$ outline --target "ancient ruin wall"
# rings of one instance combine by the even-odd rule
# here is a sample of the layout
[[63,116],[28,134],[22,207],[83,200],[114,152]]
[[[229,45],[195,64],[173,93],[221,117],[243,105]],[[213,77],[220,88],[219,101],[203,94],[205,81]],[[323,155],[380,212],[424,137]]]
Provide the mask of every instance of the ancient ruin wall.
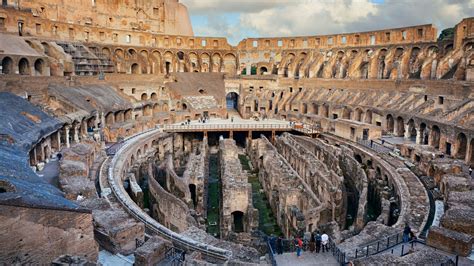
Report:
[[99,249],[97,244],[94,239],[92,216],[91,212],[68,211],[57,209],[47,209],[0,205],[0,217],[2,221],[0,228],[0,234],[3,239],[0,244],[0,263],[8,265],[15,264],[49,264],[55,259],[64,254],[80,256],[90,261],[97,261]]
[[248,175],[242,170],[242,166],[238,156],[239,151],[234,140],[230,139],[224,139],[219,141],[219,152],[221,185],[220,216],[221,237],[225,238],[228,237],[231,232],[235,232],[239,233],[235,227],[238,222],[235,221],[239,211],[242,215],[241,219],[243,232],[250,232],[253,228],[257,226],[258,218],[252,204],[252,190],[251,185],[248,181]]

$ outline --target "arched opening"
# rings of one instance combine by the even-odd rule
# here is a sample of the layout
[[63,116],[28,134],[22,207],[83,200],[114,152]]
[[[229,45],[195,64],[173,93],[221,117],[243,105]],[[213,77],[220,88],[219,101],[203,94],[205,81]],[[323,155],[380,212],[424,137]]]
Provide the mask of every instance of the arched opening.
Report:
[[362,163],[362,157],[358,154],[356,154],[355,157],[356,161],[360,163],[361,165]]
[[440,140],[440,129],[437,125],[433,125],[430,134],[430,140],[431,144],[430,145],[437,149],[439,148]]
[[312,103],[312,114],[318,115],[319,113],[319,105],[315,103]]
[[182,110],[187,110],[188,107],[187,106],[185,103],[182,103],[181,107],[182,105]]
[[350,120],[351,116],[351,110],[347,108],[344,108],[343,111],[342,118],[345,119]]
[[35,75],[38,76],[43,75],[44,73],[44,61],[41,59],[37,59],[35,62],[34,67],[35,71]]
[[362,109],[358,108],[356,108],[355,113],[354,121],[355,120],[359,122],[362,122],[362,111],[363,113]]
[[233,109],[238,110],[238,105],[239,95],[235,92],[231,92],[226,95],[226,105],[227,109]]
[[463,133],[459,133],[457,137],[456,143],[457,147],[456,157],[460,159],[464,159],[466,155],[467,147],[467,138],[465,134]]
[[260,68],[259,74],[261,75],[264,75],[268,73],[268,71],[267,67],[263,67],[265,66],[261,67]]
[[31,73],[31,72],[28,60],[24,58],[22,58],[19,62],[19,71],[20,75],[30,75]]
[[329,116],[329,106],[327,105],[323,105],[322,116],[328,118]]
[[146,93],[143,93],[141,96],[141,100],[144,101],[148,100],[148,97]]
[[302,106],[302,110],[303,114],[307,114],[308,112],[307,104],[305,103],[303,103]]
[[13,60],[9,57],[4,57],[2,61],[2,74],[13,74]]
[[195,209],[197,205],[197,198],[196,189],[196,185],[194,184],[189,184],[189,190],[191,195],[191,199],[193,203],[194,207]]
[[131,65],[131,73],[134,74],[140,74],[141,72],[141,70],[139,64],[135,63]]
[[394,129],[394,119],[392,115],[390,113],[388,116],[387,114],[386,121],[386,127],[387,133],[393,133]]
[[372,114],[373,114],[371,110],[367,110],[366,114],[365,115],[365,123],[370,124],[372,124]]
[[397,130],[396,132],[397,136],[404,136],[405,132],[405,129],[404,120],[401,116],[397,117]]
[[165,61],[165,74],[169,75],[168,74],[170,73],[171,69],[171,62],[167,61],[166,63]]
[[150,98],[155,101],[158,100],[158,97],[156,93],[152,93]]
[[363,79],[368,79],[369,67],[369,63],[367,62],[365,62],[361,64],[360,69],[360,78]]
[[232,221],[233,219],[232,226],[232,231],[238,233],[240,233],[244,231],[244,216],[243,212],[239,211],[236,211],[232,212]]
[[385,74],[384,76],[385,71],[386,63],[385,65],[385,60],[387,52],[387,50],[386,49],[382,49],[379,54],[378,61],[378,65],[377,78],[380,79],[381,79],[385,78]]

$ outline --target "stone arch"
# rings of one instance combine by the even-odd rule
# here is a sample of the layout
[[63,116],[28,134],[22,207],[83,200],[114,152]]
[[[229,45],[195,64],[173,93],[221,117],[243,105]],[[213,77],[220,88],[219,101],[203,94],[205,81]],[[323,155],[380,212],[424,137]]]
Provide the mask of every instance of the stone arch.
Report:
[[468,146],[468,142],[467,138],[465,134],[461,132],[461,133],[458,134],[456,140],[456,148],[457,146],[456,153],[456,157],[460,159],[464,159],[466,156]]
[[400,116],[397,117],[396,130],[396,135],[399,136],[404,136],[405,132],[405,128],[404,119]]
[[393,116],[390,114],[389,113],[386,117],[386,129],[388,133],[394,133],[394,131],[395,125]]
[[152,116],[153,112],[152,114],[152,107],[149,105],[145,105],[143,108],[143,116]]
[[152,94],[151,92],[150,99],[154,101],[158,100],[158,98],[157,93],[153,92]]
[[201,67],[201,72],[210,72],[211,57],[206,53],[202,53],[200,57]]
[[369,75],[369,62],[362,62],[362,63],[359,68],[359,75],[360,79],[368,79]]
[[161,63],[162,61],[160,52],[155,50],[155,51],[152,52],[151,57],[151,68],[152,74],[157,74],[162,73],[161,68]]
[[124,58],[124,50],[120,48],[116,49],[115,48],[114,54],[115,58],[119,60],[123,60]]
[[268,71],[268,70],[266,66],[261,66],[259,69],[259,75],[264,75],[269,72]]
[[344,107],[343,110],[342,114],[342,118],[345,119],[350,120],[351,118],[351,113],[352,113],[350,109],[348,107]]
[[372,120],[373,114],[372,110],[367,110],[365,114],[365,123],[370,124],[372,124]]
[[133,59],[137,59],[137,53],[135,49],[131,48],[130,47],[127,51],[127,53],[129,57],[129,58]]
[[22,75],[31,75],[31,71],[29,61],[25,58],[21,58],[18,64],[19,74]]
[[220,54],[218,53],[214,53],[212,56],[212,72],[221,72],[222,60],[222,58]]
[[45,64],[43,59],[40,58],[36,60],[34,64],[35,76],[40,76],[45,74],[44,71],[45,73],[44,67],[45,69]]
[[133,63],[131,66],[130,73],[133,74],[141,74],[141,69],[139,64],[137,63]]
[[409,66],[409,78],[416,79],[420,79],[421,77],[421,69],[422,65],[419,59],[420,53],[421,55],[421,49],[418,47],[416,46],[411,49],[411,51],[408,68]]
[[363,112],[361,108],[357,108],[355,109],[355,113],[354,120],[357,121],[362,122],[362,114]]
[[319,115],[319,105],[316,103],[312,103],[312,114]]
[[195,71],[199,72],[199,62],[198,55],[194,52],[192,52],[188,54],[189,62],[190,62],[189,71],[191,72],[195,72]]
[[167,51],[164,55],[163,57],[164,67],[164,72],[165,74],[169,74],[172,72],[174,72],[174,68],[173,64],[174,60],[173,61],[174,56],[172,52],[171,51]]
[[160,105],[159,104],[155,104],[153,107],[153,113],[155,114],[160,112]]
[[431,127],[430,136],[430,145],[437,149],[439,148],[440,144],[440,140],[441,132],[440,128],[436,125],[434,125]]
[[236,74],[237,70],[237,59],[235,55],[233,54],[229,53],[224,56],[224,71],[229,74],[233,75]]
[[387,49],[384,48],[379,51],[378,59],[377,72],[377,79],[381,79],[385,78],[385,74],[386,66],[385,59],[387,55]]
[[13,65],[13,60],[9,57],[4,57],[2,60],[2,74],[14,74]]
[[103,56],[107,58],[110,58],[111,54],[111,50],[107,47],[103,47],[101,51]]
[[141,100],[144,101],[148,100],[148,95],[145,93],[144,92],[141,96]]

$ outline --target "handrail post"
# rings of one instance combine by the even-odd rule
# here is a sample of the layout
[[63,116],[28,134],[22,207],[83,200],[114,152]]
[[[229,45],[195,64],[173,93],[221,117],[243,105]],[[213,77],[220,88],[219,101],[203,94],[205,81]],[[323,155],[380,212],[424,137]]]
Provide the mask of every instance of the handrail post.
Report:
[[402,244],[401,252],[401,256],[403,256],[404,250],[404,244]]
[[369,255],[369,246],[370,248],[369,244],[367,247],[366,256],[367,258]]

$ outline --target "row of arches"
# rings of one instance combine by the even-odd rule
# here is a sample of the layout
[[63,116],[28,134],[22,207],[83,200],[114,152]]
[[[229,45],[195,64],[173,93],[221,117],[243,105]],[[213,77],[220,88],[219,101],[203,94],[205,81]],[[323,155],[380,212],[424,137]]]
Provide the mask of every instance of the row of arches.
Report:
[[[452,51],[452,45],[441,47],[437,45],[415,46],[401,46],[389,48],[371,49],[332,50],[317,52],[289,52],[284,54],[280,62],[276,62],[273,67],[275,69],[274,74],[278,73],[280,77],[301,78],[335,78],[342,79],[346,78],[369,79],[444,79],[455,78],[460,75],[453,76],[457,70],[463,71],[465,67],[458,64],[447,64],[448,59],[467,64],[474,58],[472,44],[467,43],[461,52],[463,55],[459,57],[459,50],[457,54]],[[260,75],[267,74],[269,70],[267,65],[259,64],[259,68],[250,74]],[[462,61],[463,56],[466,60]],[[248,67],[244,65],[243,68]]]
[[46,75],[46,70],[47,66],[45,62],[42,58],[38,58],[33,61],[33,66],[28,58],[22,57],[15,62],[11,57],[7,56],[1,59],[1,74],[9,75],[13,74],[26,75],[39,76]]
[[110,48],[104,47],[102,50],[102,54],[115,60],[118,66],[129,65],[130,69],[124,70],[119,67],[119,72],[128,72],[132,74],[168,74],[174,72],[216,72],[214,73],[224,72],[230,74],[236,74],[238,62],[237,56],[233,53],[229,53],[213,52],[214,53],[187,51],[188,52],[178,51],[141,50],[139,53],[133,48],[125,49],[121,48],[117,48],[112,52]]

